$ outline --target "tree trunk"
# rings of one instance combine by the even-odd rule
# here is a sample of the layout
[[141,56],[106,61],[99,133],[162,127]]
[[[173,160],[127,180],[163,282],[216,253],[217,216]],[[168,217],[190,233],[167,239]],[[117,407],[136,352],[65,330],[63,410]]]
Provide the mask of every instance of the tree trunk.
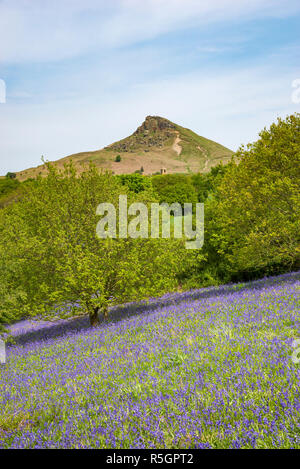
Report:
[[99,307],[96,307],[93,312],[91,312],[89,313],[90,323],[91,327],[97,327],[99,323],[99,319],[98,315]]
[[103,309],[103,316],[105,321],[109,320],[108,319],[108,308],[106,305]]

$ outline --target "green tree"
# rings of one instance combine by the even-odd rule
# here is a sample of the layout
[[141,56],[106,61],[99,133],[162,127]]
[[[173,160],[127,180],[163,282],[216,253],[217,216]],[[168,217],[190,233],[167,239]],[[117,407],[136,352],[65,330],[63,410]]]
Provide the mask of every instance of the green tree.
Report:
[[120,162],[121,160],[121,156],[119,155],[117,155],[115,159],[115,162]]
[[122,185],[126,186],[129,190],[138,193],[145,191],[150,191],[152,188],[152,186],[150,178],[144,176],[138,171],[137,173],[131,174],[127,174],[117,175],[116,178],[118,178]]
[[213,197],[215,192],[217,188],[220,184],[222,179],[232,163],[228,163],[225,167],[222,163],[212,168],[211,168],[210,172],[206,173],[196,173],[190,176],[191,181],[197,193],[198,201],[203,203],[209,198]]
[[158,196],[160,204],[165,202],[171,204],[177,202],[182,205],[185,203],[197,203],[197,194],[195,189],[190,179],[190,176],[181,174],[169,174],[167,175],[158,175],[152,177],[152,185]]
[[6,178],[11,179],[15,179],[16,177],[16,173],[13,172],[9,172],[6,174]]
[[206,225],[210,248],[217,254],[220,269],[225,278],[238,278],[242,276],[257,276],[285,271],[299,267],[300,199],[299,183],[300,179],[300,114],[294,114],[271,125],[270,129],[263,130],[258,141],[245,147],[241,147],[237,153],[239,164],[231,165],[217,190],[215,199],[207,206],[206,214],[210,213],[211,221]]
[[[107,314],[108,307],[113,304],[150,297],[174,288],[180,259],[180,245],[184,250],[182,242],[169,240],[153,239],[99,239],[96,235],[97,216],[96,209],[100,202],[109,202],[118,208],[119,194],[128,194],[128,204],[138,199],[135,194],[119,184],[118,180],[109,173],[98,174],[97,170],[92,167],[78,176],[72,165],[66,166],[64,172],[59,172],[48,163],[48,175],[44,178],[38,178],[33,185],[27,185],[24,189],[27,193],[20,201],[2,210],[0,221],[0,249],[1,261],[0,282],[5,286],[0,307],[0,322],[23,317],[66,317],[72,315],[89,314],[91,325],[97,324],[99,313]],[[139,200],[148,203],[152,201],[152,194],[145,191]]]

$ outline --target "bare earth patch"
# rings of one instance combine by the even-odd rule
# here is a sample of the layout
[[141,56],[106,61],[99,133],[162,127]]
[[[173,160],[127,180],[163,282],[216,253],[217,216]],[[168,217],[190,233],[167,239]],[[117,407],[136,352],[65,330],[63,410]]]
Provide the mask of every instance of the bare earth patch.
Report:
[[180,155],[182,151],[182,147],[179,144],[179,143],[181,140],[179,136],[179,132],[177,130],[176,133],[177,135],[174,142],[172,148],[177,154],[178,156]]

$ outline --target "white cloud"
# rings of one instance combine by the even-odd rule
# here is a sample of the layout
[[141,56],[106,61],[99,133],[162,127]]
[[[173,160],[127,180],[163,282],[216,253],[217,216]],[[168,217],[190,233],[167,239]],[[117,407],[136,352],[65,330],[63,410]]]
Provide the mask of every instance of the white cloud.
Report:
[[90,51],[123,46],[154,38],[159,35],[190,26],[199,26],[212,22],[230,20],[241,17],[272,16],[282,16],[290,14],[300,8],[299,3],[295,0],[238,0],[115,0],[111,2],[97,0],[66,0],[62,1],[54,0],[1,0],[0,5],[0,62],[7,63],[16,63],[30,61],[55,61],[77,56]]

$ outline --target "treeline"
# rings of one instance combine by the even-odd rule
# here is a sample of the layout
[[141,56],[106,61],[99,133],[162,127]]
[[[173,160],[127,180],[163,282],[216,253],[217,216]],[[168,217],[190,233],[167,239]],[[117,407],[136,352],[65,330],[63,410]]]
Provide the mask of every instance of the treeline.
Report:
[[[93,167],[78,176],[71,164],[61,173],[49,165],[47,177],[21,184],[22,192],[17,203],[10,204],[0,211],[0,290],[2,299],[0,307],[0,324],[25,316],[83,314],[89,313],[93,325],[99,312],[105,313],[111,304],[154,296],[180,287],[186,289],[261,277],[299,269],[300,197],[300,114],[294,114],[284,120],[280,119],[269,128],[262,131],[257,142],[241,147],[230,164],[213,168],[208,174],[181,174],[159,175],[149,177],[138,174],[115,176],[109,173],[100,174]],[[114,239],[100,240],[94,235],[97,222],[96,207],[100,202],[109,202],[118,205],[118,195],[126,193],[130,202],[143,202],[148,205],[153,202],[205,203],[205,236],[203,249],[196,251],[185,250],[183,240],[167,239]],[[9,185],[16,181],[5,181]]]
[[288,117],[284,120],[280,119],[269,128],[263,130],[258,141],[245,147],[240,148],[236,155],[240,162],[229,167],[217,188],[214,196],[207,205],[207,222],[206,227],[207,239],[206,248],[208,265],[214,266],[215,271],[222,282],[243,280],[281,273],[299,268],[300,250],[300,113]]

